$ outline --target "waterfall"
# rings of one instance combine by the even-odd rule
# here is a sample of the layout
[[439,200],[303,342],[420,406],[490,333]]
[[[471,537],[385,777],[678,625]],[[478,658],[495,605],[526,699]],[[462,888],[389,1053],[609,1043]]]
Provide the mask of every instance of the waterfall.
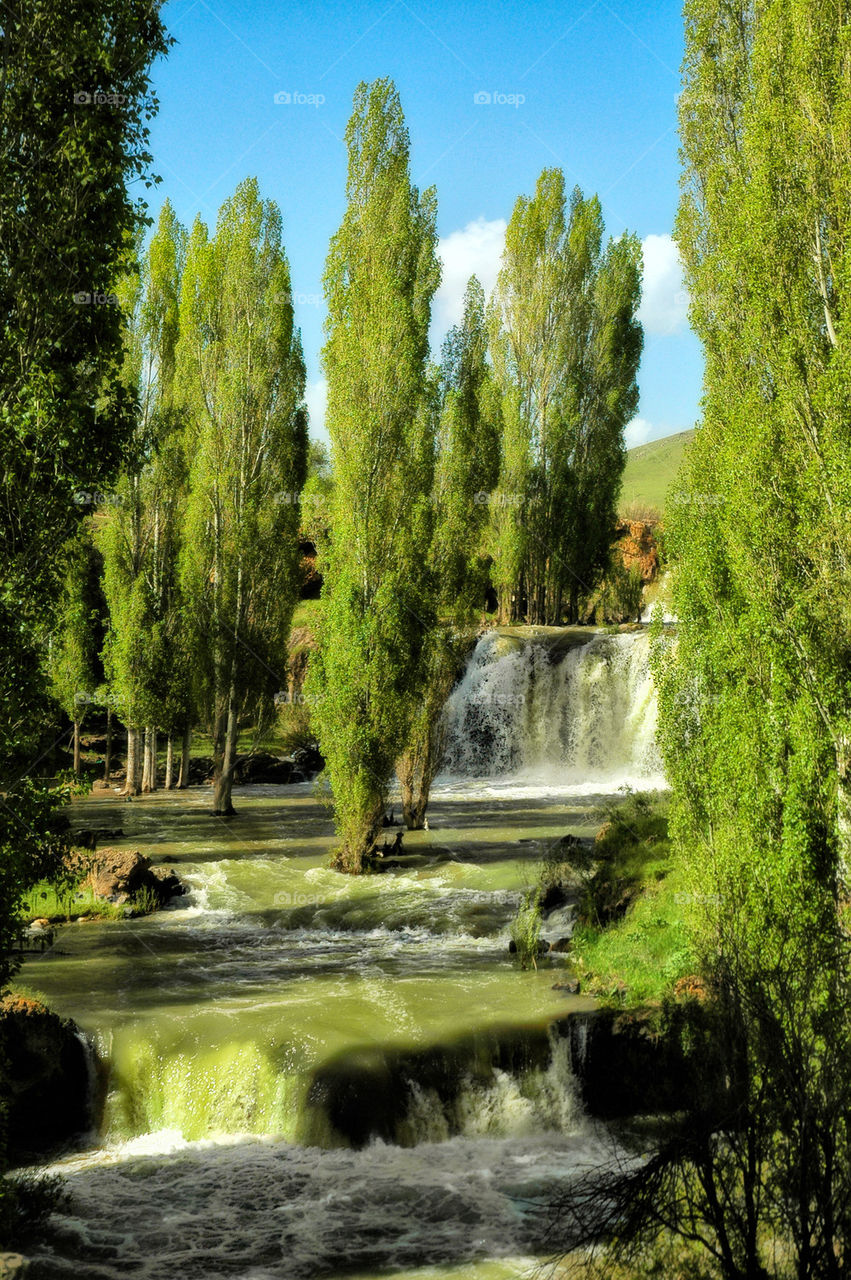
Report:
[[564,644],[575,636],[561,632],[527,636],[490,631],[482,637],[471,656],[466,671],[447,701],[445,771],[455,777],[530,776],[567,785],[661,786],[661,763],[655,741],[656,699],[649,662],[649,639],[645,632],[617,634],[597,633],[585,642]]

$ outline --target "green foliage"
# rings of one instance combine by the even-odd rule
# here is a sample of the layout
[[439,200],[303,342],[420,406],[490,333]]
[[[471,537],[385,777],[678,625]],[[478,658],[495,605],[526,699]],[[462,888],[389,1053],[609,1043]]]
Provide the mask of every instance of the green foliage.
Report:
[[24,1245],[42,1231],[51,1214],[68,1210],[70,1203],[70,1198],[63,1179],[55,1175],[19,1171],[0,1178],[0,1247],[7,1248]]
[[607,565],[625,453],[622,431],[639,403],[636,375],[644,338],[635,316],[641,292],[641,250],[635,235],[624,235],[602,247],[603,225],[599,199],[585,199],[577,188],[567,204],[561,170],[544,170],[532,198],[519,197],[507,230],[505,252],[488,320],[494,375],[501,396],[502,462],[499,484],[492,501],[495,578],[503,619],[524,617],[534,624],[577,620],[579,597],[592,593]]
[[515,956],[522,969],[537,968],[542,920],[538,890],[533,890],[523,894],[510,927],[510,936],[515,945]]
[[7,793],[0,808],[0,990],[20,966],[12,951],[20,939],[22,925],[21,904],[27,893],[42,880],[60,881],[69,847],[61,831],[60,810],[71,798],[71,783],[64,783],[52,790],[46,790],[31,779],[25,778],[19,781],[13,791]]
[[155,891],[149,886],[144,886],[135,892],[132,899],[131,906],[134,915],[147,915],[159,910],[161,903]]
[[846,1069],[851,1033],[846,919],[851,828],[851,430],[846,306],[851,279],[848,27],[840,8],[787,0],[761,5],[690,0],[686,7],[687,52],[680,118],[685,170],[677,231],[697,330],[706,355],[704,415],[669,503],[667,549],[673,569],[676,638],[657,630],[656,671],[660,700],[660,738],[673,790],[671,827],[683,875],[702,895],[693,940],[722,1016],[726,1073],[736,1089],[736,1123],[718,1117],[717,1160],[705,1157],[718,1185],[734,1188],[717,1201],[695,1193],[692,1218],[731,1242],[722,1274],[784,1274],[770,1237],[779,1235],[796,1277],[838,1276],[851,1239],[851,1136]]
[[[5,715],[0,731],[0,757],[11,778],[40,750],[36,726],[49,721],[40,657],[63,567],[57,552],[91,508],[91,494],[109,489],[131,430],[133,403],[121,379],[122,317],[115,290],[131,259],[127,249],[145,218],[143,204],[130,198],[128,181],[149,180],[148,123],[157,107],[148,80],[151,61],[169,47],[156,4],[115,0],[94,7],[83,0],[43,0],[3,12],[4,69],[0,118],[0,242],[4,245],[0,273],[0,432],[3,456],[0,531],[0,678]],[[118,106],[77,100],[100,91],[117,95]]]
[[341,841],[337,864],[346,871],[359,872],[378,830],[385,807],[385,791],[400,744],[406,742],[421,680],[421,651],[433,622],[434,604],[423,550],[431,539],[432,510],[429,500],[434,462],[434,423],[427,369],[430,300],[439,280],[436,244],[434,192],[419,193],[410,183],[409,142],[398,94],[389,80],[359,85],[346,135],[349,156],[346,212],[331,244],[324,277],[329,312],[323,358],[328,381],[328,427],[333,449],[334,489],[331,542],[323,561],[323,611],[318,631],[319,649],[311,662],[308,687],[334,797],[336,825]]
[[281,244],[281,215],[274,202],[261,199],[256,179],[247,179],[221,209],[214,238],[197,219],[189,239],[181,295],[177,382],[193,443],[181,573],[192,630],[197,700],[214,745],[216,810],[228,812],[239,724],[246,716],[260,728],[272,718],[275,694],[286,685],[286,643],[299,585],[297,549],[300,492],[304,483],[307,453],[304,365],[299,332],[294,328],[289,266]]
[[70,720],[81,721],[91,704],[96,702],[103,675],[100,659],[104,622],[104,602],[100,584],[101,565],[91,539],[91,531],[84,524],[76,537],[67,544],[65,550],[66,570],[56,617],[56,628],[49,651],[48,666],[52,694]]
[[611,554],[610,563],[598,605],[596,606],[598,619],[611,624],[636,620],[641,610],[643,591],[643,582],[640,567],[635,563],[628,568],[624,564],[621,556],[616,547]]
[[[674,862],[668,834],[668,800],[655,793],[633,793],[602,811],[606,820],[597,837],[589,866],[583,867],[577,919],[570,952],[571,965],[581,977],[583,990],[630,1004],[658,1001],[670,993],[677,979],[694,973],[695,961],[690,932],[696,896],[685,888]],[[562,875],[554,870],[548,876]]]

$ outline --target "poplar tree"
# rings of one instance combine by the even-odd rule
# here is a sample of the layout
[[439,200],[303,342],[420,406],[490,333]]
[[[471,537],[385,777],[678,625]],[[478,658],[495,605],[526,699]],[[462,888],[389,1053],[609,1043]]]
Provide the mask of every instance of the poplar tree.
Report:
[[304,403],[305,373],[299,332],[294,326],[289,266],[281,243],[281,214],[274,202],[261,199],[256,179],[246,179],[221,209],[213,239],[198,218],[189,238],[181,298],[178,382],[192,449],[181,578],[194,631],[194,667],[200,711],[214,743],[214,812],[233,814],[231,795],[239,732],[249,718],[258,727],[273,714],[275,693],[286,687],[286,645],[300,581],[298,555],[299,497],[306,473],[307,419]]
[[500,483],[492,505],[494,519],[495,577],[502,619],[525,617],[532,624],[577,621],[580,598],[592,594],[607,566],[616,517],[616,504],[625,458],[623,431],[638,405],[637,373],[643,338],[636,314],[640,299],[641,253],[637,237],[626,234],[602,247],[604,227],[598,198],[585,199],[577,187],[566,205],[563,173],[555,169],[542,171],[533,198],[519,197],[507,229],[504,256],[488,318],[494,374],[502,396],[503,445]]
[[100,563],[91,540],[91,531],[83,524],[78,535],[67,544],[64,553],[66,568],[57,612],[56,627],[50,641],[48,665],[51,692],[73,725],[73,766],[75,774],[81,774],[80,730],[87,712],[98,699],[102,676],[100,653],[103,625],[102,608],[103,602],[99,584]]
[[330,248],[324,279],[328,310],[323,360],[328,382],[328,428],[332,443],[334,482],[331,540],[324,566],[323,607],[318,654],[311,664],[310,682],[316,698],[315,720],[333,791],[340,869],[354,873],[363,870],[384,814],[386,791],[401,744],[405,744],[422,680],[421,655],[435,612],[426,561],[432,526],[431,490],[434,464],[434,419],[427,392],[428,331],[431,299],[439,280],[435,230],[436,198],[432,188],[421,194],[410,182],[409,139],[397,90],[389,79],[359,84],[345,138],[348,148],[347,209]]
[[686,7],[686,64],[680,115],[685,167],[677,233],[706,364],[703,417],[673,501],[667,541],[672,558],[677,637],[659,642],[661,738],[674,795],[672,824],[679,854],[699,896],[694,937],[722,1019],[729,1108],[703,1120],[703,1194],[691,1198],[690,1230],[727,1243],[722,1275],[778,1275],[778,1255],[799,1278],[845,1275],[851,1242],[851,1138],[847,1064],[851,1038],[848,926],[851,823],[851,366],[847,308],[851,302],[851,89],[848,14],[843,5],[780,0],[758,5],[690,0]]
[[105,561],[105,588],[111,620],[105,656],[116,704],[128,730],[127,793],[157,788],[157,730],[174,700],[174,690],[183,688],[177,561],[185,474],[180,418],[174,396],[180,282],[185,250],[185,233],[167,200],[161,211],[156,231],[135,275],[125,283],[127,323],[124,377],[137,396],[138,411],[129,466],[100,516],[98,534]]
[[485,542],[491,497],[499,475],[499,399],[488,364],[484,290],[474,275],[466,287],[462,323],[450,330],[444,342],[437,384],[437,452],[432,497],[434,523],[429,560],[431,587],[439,617],[428,633],[421,661],[422,687],[412,720],[407,746],[395,765],[401,789],[403,818],[409,829],[423,828],[431,785],[441,765],[444,735],[443,707],[469,650],[475,617],[483,614],[489,579]]

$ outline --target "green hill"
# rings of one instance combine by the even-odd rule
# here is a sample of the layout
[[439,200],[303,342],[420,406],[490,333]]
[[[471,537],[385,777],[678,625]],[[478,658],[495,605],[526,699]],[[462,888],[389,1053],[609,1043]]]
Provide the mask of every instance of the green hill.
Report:
[[628,450],[619,505],[620,510],[624,511],[633,504],[654,507],[664,513],[667,492],[679,468],[686,446],[694,437],[694,430],[690,429]]

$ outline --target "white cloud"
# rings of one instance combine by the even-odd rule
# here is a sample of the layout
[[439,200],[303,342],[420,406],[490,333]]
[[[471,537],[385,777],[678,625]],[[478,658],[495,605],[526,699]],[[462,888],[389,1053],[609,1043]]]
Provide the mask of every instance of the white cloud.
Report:
[[688,303],[688,294],[683,284],[681,263],[677,246],[670,234],[656,235],[652,234],[645,237],[642,243],[644,266],[643,296],[638,316],[648,334],[671,335],[683,327],[687,321]]
[[309,428],[312,438],[325,435],[325,418],[327,403],[327,381],[324,377],[313,381],[307,381],[305,396],[309,417]]
[[654,434],[653,424],[647,420],[637,416],[627,424],[624,434],[625,445],[629,449],[648,442]]
[[443,264],[442,282],[434,298],[433,321],[435,332],[441,337],[453,325],[461,322],[463,315],[463,297],[469,277],[475,273],[488,296],[493,289],[500,265],[507,223],[504,219],[488,220],[481,217],[440,239],[438,245],[438,254]]

